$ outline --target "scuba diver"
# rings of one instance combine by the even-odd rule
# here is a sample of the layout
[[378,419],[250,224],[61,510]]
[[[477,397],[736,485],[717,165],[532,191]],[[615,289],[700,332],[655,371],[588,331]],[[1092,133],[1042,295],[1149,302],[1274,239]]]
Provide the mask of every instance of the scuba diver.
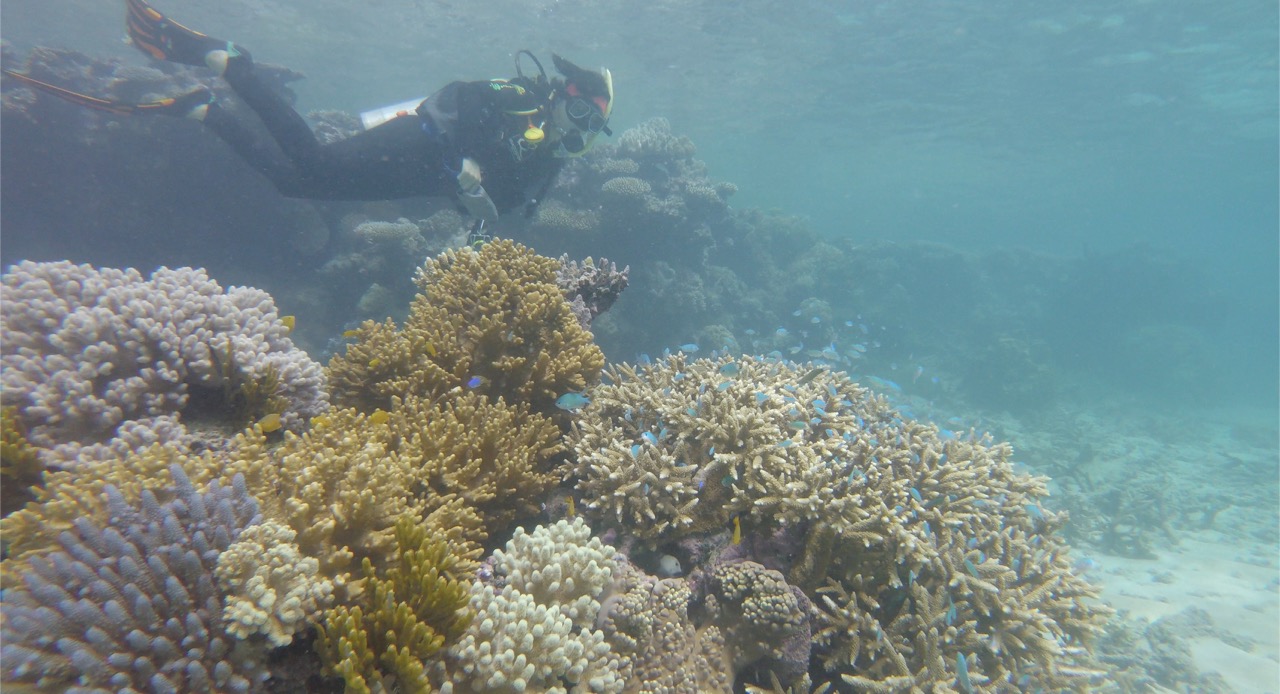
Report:
[[[521,206],[530,217],[568,158],[588,152],[599,133],[613,134],[608,125],[613,103],[612,76],[608,70],[589,71],[553,54],[553,64],[560,76],[549,78],[538,59],[526,49],[516,53],[516,78],[451,82],[416,107],[341,141],[321,145],[304,119],[257,74],[250,54],[238,45],[199,33],[167,18],[142,0],[127,0],[127,28],[132,44],[155,59],[209,68],[221,76],[256,114],[278,147],[273,147],[215,99],[209,88],[151,103],[123,104],[81,94],[5,69],[4,75],[79,105],[120,114],[155,113],[200,120],[286,196],[311,199],[376,201],[423,196],[454,197],[477,221],[477,228]],[[537,68],[537,75],[526,77],[521,68],[521,56],[528,56]]]

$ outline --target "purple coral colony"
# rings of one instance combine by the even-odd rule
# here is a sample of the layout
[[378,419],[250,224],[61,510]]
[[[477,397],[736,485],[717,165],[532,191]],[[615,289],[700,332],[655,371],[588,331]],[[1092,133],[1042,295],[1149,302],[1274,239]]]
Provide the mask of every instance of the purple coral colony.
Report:
[[[599,321],[628,283],[629,271],[602,260],[551,259],[509,240],[443,251],[460,224],[446,217],[388,223],[357,215],[344,220],[351,251],[328,262],[369,271],[358,309],[372,319],[346,330],[325,367],[295,343],[294,325],[264,290],[220,285],[201,269],[117,270],[63,262],[21,262],[3,274],[4,524],[3,677],[5,686],[45,691],[228,692],[940,692],[1089,690],[1108,679],[1088,649],[1109,617],[1059,536],[1066,517],[1042,508],[1047,480],[1014,470],[1010,447],[975,431],[957,434],[915,419],[853,380],[842,364],[867,349],[866,325],[835,320],[822,302],[810,303],[798,328],[758,337],[712,325],[700,337],[724,348],[698,355],[692,343],[654,360],[608,364],[592,331],[618,330]],[[698,258],[712,252],[731,186],[708,182],[687,141],[653,120],[570,168],[565,194],[547,203],[531,227],[534,236],[590,239],[607,227],[624,237],[683,249],[680,256],[644,266],[645,291],[690,321],[736,293],[734,272],[697,272]],[[758,219],[735,250],[746,259],[770,222]],[[397,279],[376,274],[407,271],[386,260],[416,253],[416,271]],[[797,348],[803,328],[819,348]]]

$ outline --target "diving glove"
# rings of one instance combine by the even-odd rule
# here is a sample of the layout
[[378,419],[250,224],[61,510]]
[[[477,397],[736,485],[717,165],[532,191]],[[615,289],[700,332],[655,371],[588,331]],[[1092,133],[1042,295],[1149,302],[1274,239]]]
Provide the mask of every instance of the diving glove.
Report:
[[498,220],[498,213],[494,204],[481,184],[482,174],[478,163],[469,158],[463,158],[457,178],[459,189],[459,199],[464,208],[474,217],[489,222]]
[[470,215],[486,222],[496,222],[499,216],[495,205],[483,187],[477,183],[471,191],[462,190],[459,194],[459,200]]

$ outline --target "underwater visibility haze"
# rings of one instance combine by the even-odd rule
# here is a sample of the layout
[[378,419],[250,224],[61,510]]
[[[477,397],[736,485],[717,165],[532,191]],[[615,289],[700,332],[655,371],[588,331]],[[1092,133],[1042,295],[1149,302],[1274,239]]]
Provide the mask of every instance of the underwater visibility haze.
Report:
[[[1280,692],[1280,13],[1275,2],[1185,0],[1054,3],[625,0],[160,1],[155,8],[185,25],[248,48],[269,87],[293,104],[326,144],[360,132],[360,112],[426,97],[450,81],[513,77],[517,50],[610,72],[617,99],[591,152],[567,162],[533,214],[502,214],[478,244],[466,210],[441,197],[351,203],[286,198],[196,120],[82,109],[7,75],[0,87],[0,384],[3,407],[3,684],[56,692],[72,685],[145,691],[1111,691]],[[125,0],[10,0],[0,7],[3,69],[106,100],[135,103],[204,89],[245,115],[227,82],[209,69],[150,59],[125,41]]]

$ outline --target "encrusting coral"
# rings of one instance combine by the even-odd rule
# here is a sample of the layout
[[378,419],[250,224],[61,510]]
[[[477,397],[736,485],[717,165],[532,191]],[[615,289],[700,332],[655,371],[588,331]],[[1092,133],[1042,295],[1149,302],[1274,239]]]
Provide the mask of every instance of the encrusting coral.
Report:
[[490,397],[531,404],[536,411],[553,412],[555,399],[566,392],[579,391],[598,380],[605,357],[582,326],[556,283],[559,264],[509,240],[495,240],[476,250],[465,248],[447,252],[427,262],[415,280],[420,290],[402,329],[397,330],[393,322],[366,322],[357,330],[345,353],[332,358],[328,369],[334,402],[368,411],[391,408],[391,397],[418,396],[432,400],[456,389],[468,389]]
[[1071,571],[1066,545],[1053,534],[1066,519],[1039,509],[1038,500],[1047,495],[1044,479],[1014,473],[1008,448],[968,436],[942,435],[936,427],[907,419],[841,374],[773,359],[725,358],[687,362],[681,354],[638,369],[620,365],[609,372],[612,383],[595,388],[571,435],[578,458],[565,475],[576,478],[588,511],[656,545],[738,524],[743,535],[767,535],[788,528],[808,528],[802,552],[784,559],[792,583],[811,592],[823,585],[824,620],[814,639],[823,664],[843,681],[869,689],[954,682],[962,671],[974,681],[1026,682],[1047,688],[1080,686],[1099,674],[1071,665],[1104,623],[1109,610],[1092,603],[1098,591]]
[[457,640],[473,619],[469,608],[467,583],[459,578],[459,568],[445,541],[431,537],[429,529],[404,516],[397,523],[395,531],[397,549],[390,567],[380,576],[366,557],[363,568],[367,584],[364,598],[358,606],[338,606],[324,614],[318,648],[328,672],[344,677],[347,691],[357,694],[391,691],[419,694],[434,691],[427,678],[426,661],[447,644]]

